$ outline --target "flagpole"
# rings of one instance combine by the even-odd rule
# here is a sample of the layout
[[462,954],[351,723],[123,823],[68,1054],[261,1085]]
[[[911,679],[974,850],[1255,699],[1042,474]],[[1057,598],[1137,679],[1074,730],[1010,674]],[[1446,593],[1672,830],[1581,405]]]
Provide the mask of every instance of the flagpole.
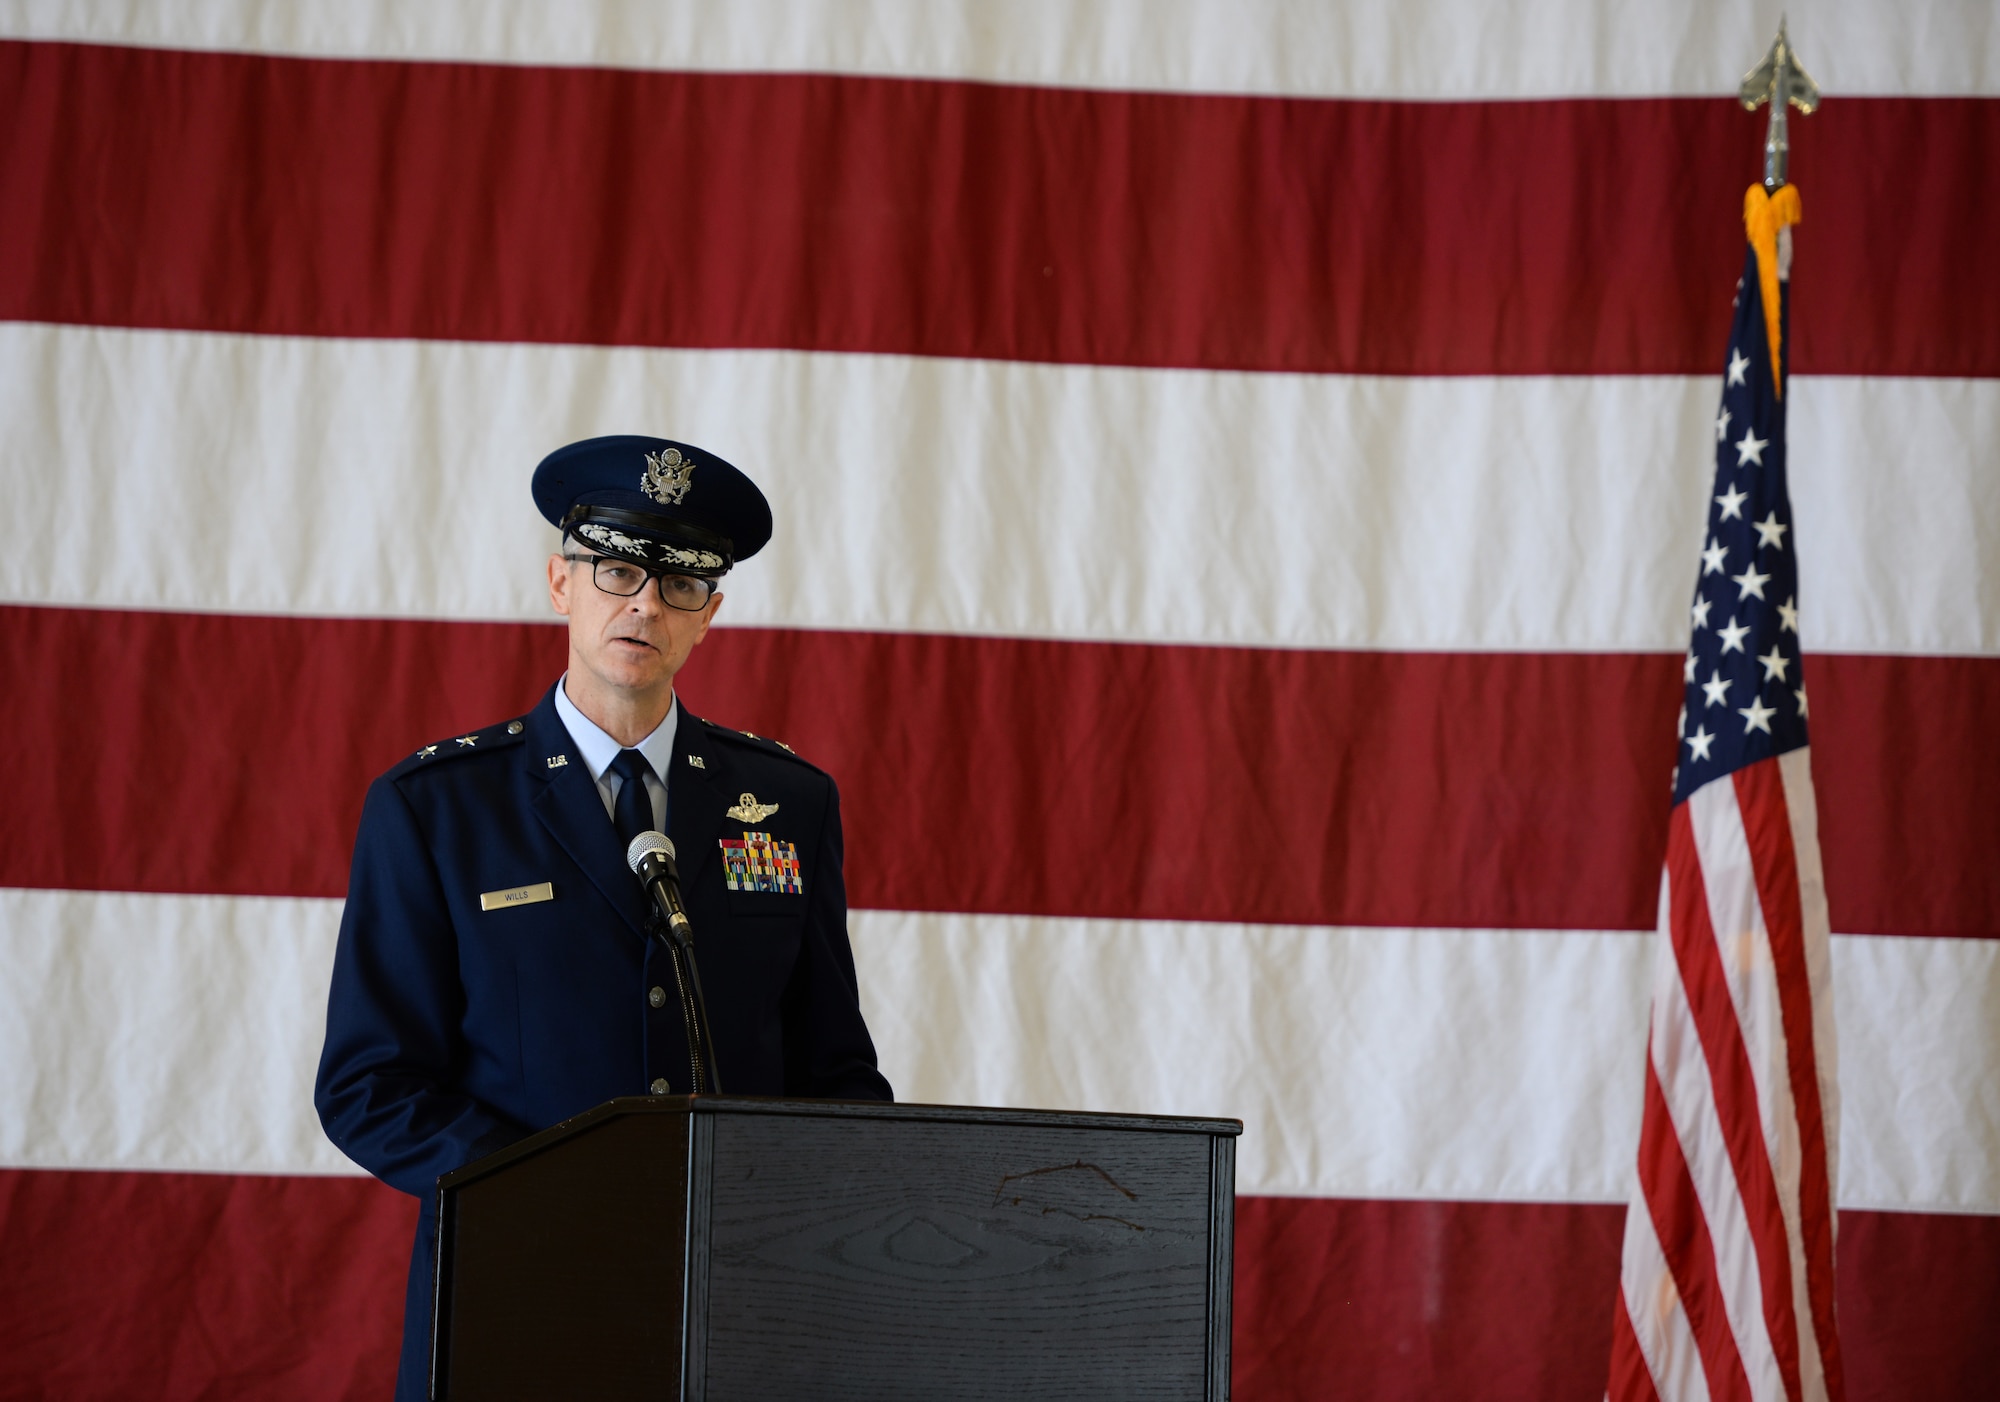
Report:
[[1763,184],[1767,192],[1774,192],[1787,182],[1789,147],[1787,109],[1794,106],[1804,115],[1810,115],[1821,101],[1818,87],[1801,66],[1789,43],[1783,18],[1777,35],[1762,62],[1743,78],[1738,97],[1747,111],[1767,103],[1770,107],[1766,136]]

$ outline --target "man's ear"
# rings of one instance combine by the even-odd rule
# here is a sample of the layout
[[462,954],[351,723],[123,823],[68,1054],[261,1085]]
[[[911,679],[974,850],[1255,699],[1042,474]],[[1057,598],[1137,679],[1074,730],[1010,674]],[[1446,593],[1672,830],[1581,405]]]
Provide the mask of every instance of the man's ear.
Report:
[[719,592],[712,595],[706,607],[699,630],[694,641],[697,645],[705,638],[707,631],[720,607],[724,596]]
[[547,570],[551,607],[556,614],[566,616],[570,613],[568,594],[568,566],[562,555],[553,553],[548,559]]

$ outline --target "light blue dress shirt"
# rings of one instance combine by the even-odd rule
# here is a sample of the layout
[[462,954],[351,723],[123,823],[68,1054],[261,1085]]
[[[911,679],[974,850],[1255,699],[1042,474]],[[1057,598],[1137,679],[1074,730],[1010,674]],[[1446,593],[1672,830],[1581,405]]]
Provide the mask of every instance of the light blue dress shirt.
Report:
[[[566,697],[566,675],[555,691],[554,705],[580,756],[592,776],[608,816],[615,816],[615,802],[624,781],[609,768],[624,747],[587,717]],[[645,781],[657,831],[666,832],[667,796],[664,781],[673,752],[679,714],[677,695],[672,700],[668,713],[659,726],[635,746],[644,756],[653,770]]]

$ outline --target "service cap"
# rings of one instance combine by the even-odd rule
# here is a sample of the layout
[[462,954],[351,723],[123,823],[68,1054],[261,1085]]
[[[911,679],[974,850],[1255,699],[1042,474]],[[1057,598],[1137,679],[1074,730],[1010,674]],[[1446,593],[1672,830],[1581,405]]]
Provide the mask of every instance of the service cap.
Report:
[[545,457],[534,472],[532,492],[539,511],[558,529],[600,552],[645,566],[713,578],[760,550],[771,536],[772,518],[768,502],[756,485],[736,467],[702,448],[662,438],[634,435],[614,435],[587,439],[561,447]]

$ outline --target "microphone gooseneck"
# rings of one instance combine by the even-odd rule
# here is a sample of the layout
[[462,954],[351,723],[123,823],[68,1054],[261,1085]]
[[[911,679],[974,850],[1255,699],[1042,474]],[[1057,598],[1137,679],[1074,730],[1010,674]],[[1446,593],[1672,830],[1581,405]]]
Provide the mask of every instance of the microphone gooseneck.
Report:
[[647,891],[661,919],[653,928],[665,945],[674,972],[683,1018],[695,1094],[723,1092],[716,1065],[712,1037],[693,947],[693,930],[682,899],[673,843],[659,831],[645,831],[634,838],[627,848],[627,863]]

